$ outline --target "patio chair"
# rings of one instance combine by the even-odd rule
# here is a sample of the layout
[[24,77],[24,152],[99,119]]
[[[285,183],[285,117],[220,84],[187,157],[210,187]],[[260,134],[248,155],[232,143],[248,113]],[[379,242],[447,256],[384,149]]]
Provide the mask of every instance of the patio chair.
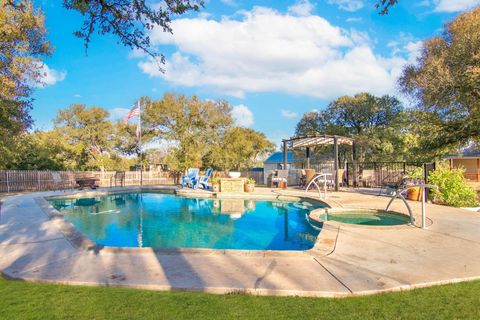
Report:
[[198,180],[198,184],[204,188],[202,189],[209,190],[208,181],[211,176],[213,172],[213,170],[212,168],[208,168],[205,174],[206,175],[200,176],[200,178]]
[[360,181],[363,186],[366,187],[373,187],[375,180],[375,170],[370,170],[364,169],[360,177]]
[[287,187],[288,175],[288,169],[284,170],[277,170],[275,176],[272,177],[271,182],[271,187],[273,187],[275,183],[276,185],[276,187],[280,187],[281,183],[284,182],[285,187]]
[[182,181],[181,185],[183,189],[184,188],[186,184],[187,188],[190,184],[193,189],[196,189],[198,185],[199,175],[199,169],[197,168],[189,168],[187,171],[187,175],[182,176]]
[[57,190],[61,190],[65,191],[65,186],[62,178],[58,172],[52,172],[52,178],[54,186],[54,190],[59,191]]
[[325,171],[323,171],[319,174],[325,174],[325,176],[322,176],[317,179],[319,182],[323,182],[325,180],[326,187],[329,188],[333,188],[335,185],[335,172]]
[[345,169],[338,169],[338,173],[339,185],[342,187],[348,186],[348,183],[346,181],[346,173]]
[[116,188],[119,184],[120,187],[124,187],[125,185],[125,172],[123,171],[116,171],[114,175],[110,178],[110,187],[115,186]]
[[404,174],[402,173],[391,173],[384,178],[381,184],[381,187],[378,196],[382,195],[381,194],[384,189],[386,190],[390,189],[395,191],[399,189],[404,183],[405,181]]
[[307,183],[307,179],[306,172],[304,169],[301,169],[300,172],[299,182],[298,183],[300,187],[305,187]]

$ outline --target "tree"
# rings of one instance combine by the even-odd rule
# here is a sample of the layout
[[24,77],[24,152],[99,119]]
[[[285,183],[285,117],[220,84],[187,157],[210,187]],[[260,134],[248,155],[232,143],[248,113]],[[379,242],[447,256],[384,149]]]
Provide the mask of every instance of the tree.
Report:
[[378,10],[379,8],[379,14],[384,15],[388,14],[390,7],[398,3],[398,0],[378,0],[378,1],[375,6]]
[[170,168],[177,170],[182,171],[190,167],[201,167],[203,163],[202,159],[208,153],[210,146],[217,144],[219,139],[228,127],[232,126],[231,108],[227,102],[223,101],[201,101],[196,96],[188,97],[181,95],[165,94],[164,99],[146,102],[142,117],[146,130],[154,130],[159,138],[173,142],[174,146],[170,150],[167,160]]
[[183,171],[188,168],[193,167],[207,168],[211,166],[219,170],[232,169],[242,169],[252,166],[263,153],[273,150],[274,145],[266,139],[265,135],[251,129],[235,127],[232,118],[230,105],[224,101],[201,101],[196,96],[188,97],[183,95],[165,94],[163,99],[154,101],[144,100],[146,106],[142,115],[143,125],[146,131],[155,132],[159,141],[166,141],[172,145],[164,159],[170,168],[177,171]]
[[113,129],[112,123],[108,119],[108,112],[102,108],[96,107],[87,108],[81,104],[72,104],[69,109],[60,110],[55,120],[55,129],[65,139],[65,143],[77,159],[77,167],[84,169],[93,168],[107,169],[112,167],[117,159],[112,152],[113,139],[112,135]]
[[28,1],[19,1],[19,10],[6,4],[10,2],[6,0],[0,0],[0,99],[16,103],[17,108],[25,108],[28,103],[25,99],[29,97],[32,85],[41,80],[42,76],[41,69],[42,71],[41,59],[51,54],[52,50],[49,43],[46,39],[46,30],[44,24],[44,17],[40,11],[34,9],[32,4]]
[[440,150],[446,146],[457,147],[471,140],[478,140],[480,136],[480,7],[469,12],[462,14],[446,25],[441,36],[432,38],[423,42],[422,53],[415,64],[406,66],[399,81],[402,91],[417,103],[418,119],[421,126],[428,128],[428,143],[424,146],[430,150]]
[[34,9],[31,3],[27,1],[20,1],[22,9],[18,10],[7,5],[10,1],[0,0],[0,151],[4,156],[0,162],[0,166],[7,164],[5,155],[14,153],[17,148],[18,139],[14,139],[30,127],[32,121],[28,113],[31,106],[30,94],[33,86],[42,79],[42,71],[41,59],[51,53],[50,43],[46,40],[46,31],[43,16],[40,11]]
[[218,145],[210,149],[210,153],[207,154],[204,161],[217,169],[225,170],[229,169],[242,170],[248,169],[258,164],[260,157],[265,155],[270,152],[273,152],[275,148],[275,144],[269,141],[263,133],[248,128],[238,127],[234,127],[226,130]]
[[392,145],[393,137],[400,134],[404,115],[403,108],[400,102],[394,97],[386,95],[381,97],[376,97],[367,93],[361,93],[354,96],[344,96],[337,99],[330,103],[326,110],[316,113],[308,113],[301,119],[296,128],[296,135],[317,134],[342,135],[355,138],[358,151],[358,156],[360,161],[371,160],[376,160],[376,155],[380,155],[384,161],[389,153],[395,157],[396,148]]
[[38,131],[31,133],[24,133],[19,139],[15,160],[12,164],[12,168],[23,170],[70,170],[75,169],[73,154],[67,149],[58,135],[58,132],[53,131],[42,132]]

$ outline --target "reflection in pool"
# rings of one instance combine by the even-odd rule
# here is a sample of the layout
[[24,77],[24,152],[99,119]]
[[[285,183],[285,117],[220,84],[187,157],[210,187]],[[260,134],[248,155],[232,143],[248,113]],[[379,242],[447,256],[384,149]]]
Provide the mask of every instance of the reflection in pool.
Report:
[[52,205],[64,215],[65,219],[96,243],[109,246],[131,247],[178,248],[204,248],[260,250],[304,250],[312,248],[319,232],[308,223],[306,217],[312,209],[324,207],[320,204],[305,201],[291,202],[277,200],[213,199],[189,198],[160,193],[124,193],[79,199],[61,198],[48,200]]

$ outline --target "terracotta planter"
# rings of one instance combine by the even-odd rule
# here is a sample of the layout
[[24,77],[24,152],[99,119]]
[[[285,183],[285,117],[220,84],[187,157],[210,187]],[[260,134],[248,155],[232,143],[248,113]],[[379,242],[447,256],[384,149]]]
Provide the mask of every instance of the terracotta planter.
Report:
[[245,184],[244,187],[244,191],[247,192],[254,192],[254,186],[256,185],[252,184]]
[[416,187],[407,190],[407,198],[410,200],[416,201],[420,201],[421,197],[421,189],[420,187]]
[[212,191],[215,192],[220,192],[220,185],[216,184],[215,184],[213,185],[212,186]]

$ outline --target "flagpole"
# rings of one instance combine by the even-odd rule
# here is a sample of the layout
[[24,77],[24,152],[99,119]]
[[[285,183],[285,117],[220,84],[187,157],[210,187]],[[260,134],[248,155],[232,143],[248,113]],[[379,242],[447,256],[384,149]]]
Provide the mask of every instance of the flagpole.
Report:
[[142,127],[141,123],[142,117],[142,107],[141,98],[138,103],[139,113],[138,125],[137,129],[138,133],[138,137],[140,160],[140,214],[139,212],[140,217],[140,221],[138,239],[137,239],[139,247],[142,248],[143,246],[143,196],[142,192],[143,180],[143,164],[142,160],[143,156],[142,145]]
[[140,171],[141,169],[140,176],[140,187],[144,186],[143,185],[143,165],[142,158],[143,154],[142,147],[142,128],[141,124],[142,114],[142,106],[141,101],[140,99],[139,106],[139,124],[138,122],[139,130],[139,136],[140,162]]

